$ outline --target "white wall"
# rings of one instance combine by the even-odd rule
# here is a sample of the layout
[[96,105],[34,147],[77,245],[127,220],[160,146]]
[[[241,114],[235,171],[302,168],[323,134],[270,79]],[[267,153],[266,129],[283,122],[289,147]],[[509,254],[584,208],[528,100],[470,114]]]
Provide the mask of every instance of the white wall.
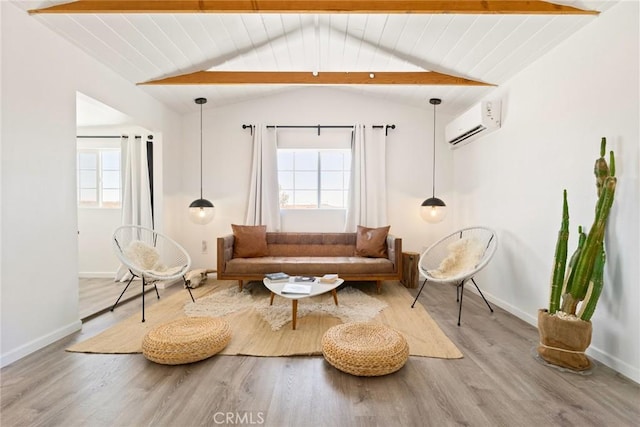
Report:
[[[82,278],[113,278],[120,265],[119,261],[113,250],[112,243],[112,238],[114,230],[121,225],[122,210],[118,208],[79,207],[77,212],[78,218],[78,275]],[[85,137],[77,139],[77,148],[115,148],[120,149],[121,145],[120,138],[86,138],[86,136],[102,136],[137,135],[145,138],[150,132],[137,126],[123,125],[79,127],[76,135]],[[162,164],[153,166],[157,175],[161,176]],[[154,190],[158,193],[163,193],[160,185]]]
[[[82,278],[113,277],[119,266],[119,262],[111,246],[113,232],[121,223],[121,209],[114,208],[78,207],[77,211],[78,219],[78,276]],[[78,138],[76,146],[78,149],[89,148],[112,148],[119,149],[121,145],[120,139],[86,138],[87,136],[122,135],[119,129],[99,131],[88,129],[78,128],[76,134],[85,138]]]
[[[180,118],[137,88],[53,33],[24,11],[7,2],[0,2],[1,13],[2,73],[1,87],[2,143],[2,197],[1,346],[3,366],[80,328],[78,312],[78,268],[75,153],[76,149],[76,92],[80,91],[135,118],[138,124],[159,134],[170,155],[179,163],[180,150],[168,143],[179,139]],[[164,168],[160,181],[171,182],[167,193],[170,198],[180,185],[180,176],[171,168]]]
[[536,324],[537,309],[547,306],[550,279],[556,239],[560,225],[563,189],[567,188],[571,221],[570,251],[575,250],[577,225],[591,226],[596,199],[593,163],[599,153],[600,137],[608,137],[608,149],[615,150],[618,181],[615,203],[610,216],[606,242],[608,253],[604,291],[592,322],[594,326],[593,339],[589,354],[636,381],[640,381],[640,327],[638,286],[639,236],[639,103],[638,2],[621,2],[503,86],[500,91],[505,98],[504,128],[454,152],[454,177],[456,224],[461,226],[478,222],[494,227],[499,231],[500,247],[494,260],[479,278],[479,283],[494,301],[531,324]]
[[[391,103],[387,100],[363,96],[330,88],[305,88],[218,109],[205,109],[203,116],[204,151],[203,195],[215,204],[217,211],[215,221],[205,226],[189,224],[185,208],[199,193],[199,111],[184,118],[184,186],[179,219],[184,227],[182,243],[191,254],[195,267],[216,267],[215,238],[231,233],[230,223],[244,224],[249,184],[252,140],[249,130],[242,130],[242,124],[249,123],[309,125],[318,124],[340,125],[360,122],[366,124],[396,124],[396,130],[389,130],[387,171],[388,215],[392,233],[402,237],[404,250],[419,251],[450,227],[447,221],[437,225],[428,225],[419,217],[419,207],[423,200],[431,196],[432,130],[432,107],[425,98],[424,110]],[[447,119],[443,116],[437,123],[438,146],[437,194],[446,201],[451,199],[450,191],[452,154],[445,145],[443,138],[443,125]],[[316,217],[311,217],[304,223],[287,215],[285,224],[297,230],[319,231],[323,230]],[[201,254],[201,242],[208,239],[209,254]]]
[[[0,309],[2,298],[3,288],[2,284],[3,280],[3,271],[2,267],[3,263],[3,247],[4,247],[2,230],[3,218],[3,175],[0,171]],[[0,165],[3,164],[3,126],[2,127],[3,119],[2,111],[3,87],[3,73],[2,69],[3,47],[2,39],[0,41]],[[3,19],[3,8],[0,6],[0,24]],[[1,315],[0,316],[0,329],[2,320]],[[0,355],[2,351],[0,346]]]
[[114,277],[120,264],[112,249],[112,240],[113,232],[121,223],[121,209],[78,208],[78,276],[85,278],[103,278]]

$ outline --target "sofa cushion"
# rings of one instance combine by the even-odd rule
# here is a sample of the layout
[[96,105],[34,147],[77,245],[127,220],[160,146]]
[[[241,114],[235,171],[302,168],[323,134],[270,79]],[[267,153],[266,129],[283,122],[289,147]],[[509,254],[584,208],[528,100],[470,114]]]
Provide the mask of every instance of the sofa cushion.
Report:
[[369,227],[357,226],[356,251],[356,255],[364,257],[385,258],[388,256],[387,249],[387,237],[390,226],[375,228],[367,228]]
[[282,271],[290,275],[314,275],[319,276],[330,273],[342,275],[348,274],[353,275],[363,275],[388,274],[393,272],[393,263],[385,258],[341,257],[288,257],[269,256],[265,257],[233,259],[226,262],[225,274],[264,274],[276,271]]
[[234,236],[234,241],[233,258],[245,258],[260,257],[268,255],[268,252],[266,236],[266,226],[262,225],[254,226],[248,226],[231,224]]
[[269,252],[269,256],[308,256],[317,257],[354,256],[355,252],[356,237],[356,233],[320,233],[298,232],[267,232],[267,243]]

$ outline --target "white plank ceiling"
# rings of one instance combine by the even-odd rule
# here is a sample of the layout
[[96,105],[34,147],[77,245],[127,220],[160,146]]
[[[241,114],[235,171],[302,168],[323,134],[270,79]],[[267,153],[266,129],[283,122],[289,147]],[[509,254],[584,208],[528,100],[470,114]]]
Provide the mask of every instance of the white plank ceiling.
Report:
[[[597,15],[525,15],[325,14],[37,14],[31,16],[100,61],[133,84],[202,70],[221,71],[435,71],[499,86],[584,26],[598,19]],[[491,86],[413,86],[391,85],[346,85],[339,88],[388,99],[410,105],[428,108],[428,98],[442,97],[441,111],[451,114],[460,113],[496,89]],[[290,85],[235,85],[147,86],[141,88],[177,112],[184,113],[198,110],[192,99],[202,96],[208,98],[207,109],[297,88]],[[617,2],[571,0],[554,2],[589,10],[605,11]],[[25,10],[47,7],[66,1],[13,1]]]

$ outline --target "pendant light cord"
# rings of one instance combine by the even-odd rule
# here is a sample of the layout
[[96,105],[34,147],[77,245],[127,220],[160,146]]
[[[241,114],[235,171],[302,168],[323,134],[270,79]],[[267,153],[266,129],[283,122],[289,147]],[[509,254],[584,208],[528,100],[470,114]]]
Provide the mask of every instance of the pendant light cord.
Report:
[[203,199],[203,107],[201,103],[200,106],[200,199]]
[[436,151],[436,139],[435,141],[436,133],[435,129],[436,125],[436,104],[434,104],[433,107],[433,155],[432,188],[432,197],[436,198],[435,197],[435,173],[436,157],[435,159]]

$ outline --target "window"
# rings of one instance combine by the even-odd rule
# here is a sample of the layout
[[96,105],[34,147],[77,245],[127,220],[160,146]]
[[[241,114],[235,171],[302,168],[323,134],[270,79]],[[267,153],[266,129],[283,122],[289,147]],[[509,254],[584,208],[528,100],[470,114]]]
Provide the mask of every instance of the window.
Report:
[[280,194],[280,207],[284,209],[343,209],[347,207],[351,160],[351,149],[328,149],[324,150],[312,149],[278,149],[278,175]]
[[97,149],[79,149],[77,155],[77,163],[78,167],[77,176],[77,187],[78,207],[121,208],[121,194],[120,149],[95,148]]

